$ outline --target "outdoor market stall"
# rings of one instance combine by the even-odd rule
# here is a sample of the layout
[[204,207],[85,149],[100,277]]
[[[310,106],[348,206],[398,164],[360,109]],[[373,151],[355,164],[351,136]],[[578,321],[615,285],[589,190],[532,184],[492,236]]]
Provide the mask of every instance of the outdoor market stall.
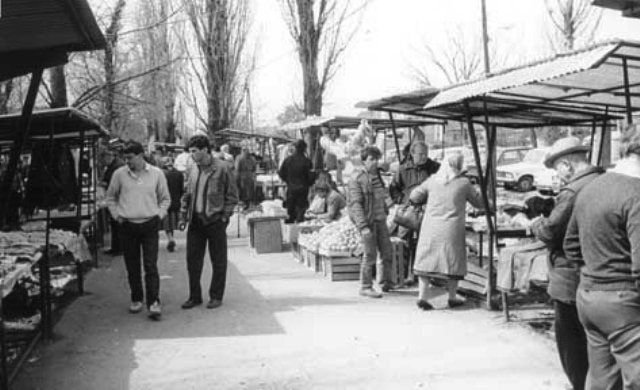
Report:
[[[611,151],[604,148],[611,135],[606,130],[610,121],[625,118],[630,124],[632,115],[640,106],[638,90],[640,86],[640,68],[637,63],[640,59],[640,43],[625,41],[609,41],[580,50],[561,54],[551,58],[499,72],[483,78],[447,87],[434,94],[423,94],[423,107],[412,105],[402,106],[403,96],[380,100],[378,105],[369,106],[393,112],[399,111],[446,121],[465,122],[473,149],[476,166],[480,167],[480,185],[486,210],[490,204],[496,205],[495,174],[495,147],[498,127],[509,129],[536,128],[547,126],[572,126],[586,123],[592,126],[592,147],[591,158],[593,163],[600,164]],[[489,235],[488,258],[492,260],[496,240],[505,237],[521,237],[526,235],[523,228],[504,228],[498,223],[496,212],[485,214],[484,226],[476,225],[473,229]],[[495,273],[493,261],[489,261],[486,277],[487,306],[494,307]],[[486,162],[481,164],[475,125],[482,125],[485,129],[488,153]],[[503,294],[503,306],[508,319],[507,295]]]
[[[50,67],[65,64],[68,60],[68,52],[96,50],[105,48],[105,40],[86,1],[82,0],[69,0],[52,2],[45,0],[4,0],[2,4],[2,15],[0,22],[0,82],[16,77],[31,73],[31,79],[22,110],[16,126],[10,134],[12,143],[8,163],[0,188],[0,220],[8,213],[6,207],[9,193],[24,146],[29,139],[31,127],[31,116],[44,69]],[[51,337],[51,314],[46,304],[51,299],[48,295],[49,280],[41,281],[42,325],[28,337],[17,344],[18,352],[10,363],[4,324],[0,324],[1,372],[0,384],[3,389],[8,389],[10,382],[33,346],[42,334],[47,338]],[[49,252],[47,249],[39,260],[41,276],[47,277],[49,263]],[[47,248],[51,240],[50,234],[45,234],[45,243]],[[6,317],[0,310],[0,315],[3,323]]]

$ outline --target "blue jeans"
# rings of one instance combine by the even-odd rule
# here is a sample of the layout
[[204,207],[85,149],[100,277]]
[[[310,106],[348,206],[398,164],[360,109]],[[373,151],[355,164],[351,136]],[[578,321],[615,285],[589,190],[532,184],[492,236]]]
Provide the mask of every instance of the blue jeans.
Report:
[[586,290],[581,287],[578,291],[577,300],[577,307],[580,320],[585,329],[588,343],[589,370],[585,389],[592,390],[610,390],[614,389],[635,390],[640,389],[640,293],[632,290],[620,291],[602,291]]
[[189,225],[187,233],[187,267],[189,280],[190,300],[197,302],[202,302],[202,295],[200,281],[204,264],[204,256],[208,243],[209,254],[213,272],[209,292],[210,299],[222,300],[225,291],[228,258],[227,257],[227,247],[226,224],[219,220],[205,226],[198,218],[194,218]]
[[141,271],[141,250],[142,252],[142,268],[144,268],[147,306],[149,306],[159,299],[159,287],[160,283],[157,265],[158,253],[158,231],[160,227],[160,217],[155,217],[143,223],[134,223],[126,221],[122,223],[120,227],[121,243],[131,291],[131,302],[142,302],[144,299]]
[[[373,267],[376,266],[377,279],[379,284],[384,284],[390,282],[389,274],[391,270],[392,258],[392,246],[388,229],[385,221],[376,221],[369,227],[371,234],[362,237],[362,241],[364,249],[364,253],[361,265],[360,276],[361,284],[361,288],[372,288],[373,284]],[[381,261],[377,262],[378,252],[379,250]]]

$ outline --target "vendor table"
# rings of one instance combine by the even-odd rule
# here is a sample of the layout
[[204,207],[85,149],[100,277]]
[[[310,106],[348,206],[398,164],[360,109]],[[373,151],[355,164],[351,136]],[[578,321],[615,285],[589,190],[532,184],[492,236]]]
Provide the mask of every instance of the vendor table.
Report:
[[255,249],[257,253],[271,253],[282,252],[283,248],[282,241],[282,235],[281,220],[288,218],[285,216],[270,216],[250,217],[247,221],[249,226],[250,238],[250,245]]

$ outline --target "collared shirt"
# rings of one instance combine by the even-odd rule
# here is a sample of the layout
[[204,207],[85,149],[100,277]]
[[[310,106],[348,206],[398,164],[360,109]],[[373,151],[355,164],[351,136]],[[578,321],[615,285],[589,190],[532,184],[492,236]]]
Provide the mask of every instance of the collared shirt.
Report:
[[[203,169],[199,165],[198,169],[199,169],[197,182],[196,184],[195,213],[204,213],[204,200],[206,184],[208,179],[211,174],[211,171]],[[210,165],[206,165],[207,168]]]
[[113,219],[123,218],[132,222],[140,223],[156,216],[162,218],[166,215],[171,199],[164,173],[158,168],[146,163],[141,171],[135,172],[125,165],[117,169],[114,173],[106,195],[106,200]]

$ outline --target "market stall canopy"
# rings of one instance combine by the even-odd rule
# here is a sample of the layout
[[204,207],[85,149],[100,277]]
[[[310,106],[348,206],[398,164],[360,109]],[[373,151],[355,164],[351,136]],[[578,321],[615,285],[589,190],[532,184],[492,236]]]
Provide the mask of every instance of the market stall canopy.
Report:
[[277,141],[286,142],[290,142],[295,140],[290,137],[284,132],[279,131],[275,130],[263,129],[252,131],[233,129],[228,128],[219,131],[215,133],[215,135],[232,139],[236,140],[240,140],[248,138],[256,138],[267,139],[271,138]]
[[344,129],[353,128],[357,128],[360,124],[362,119],[366,119],[370,125],[376,130],[382,130],[391,128],[395,126],[397,128],[432,125],[442,125],[441,121],[422,118],[406,119],[395,119],[392,124],[391,119],[379,118],[364,114],[356,117],[345,116],[323,117],[311,117],[302,121],[288,124],[282,127],[283,130],[298,130],[316,126],[322,126],[332,128],[340,128]]
[[0,23],[0,82],[8,79],[29,73],[39,68],[45,68],[67,63],[67,52],[103,49],[106,43],[86,0],[2,0],[0,4],[1,8]]
[[357,102],[356,107],[363,108],[373,111],[381,111],[411,115],[420,115],[425,105],[433,99],[437,95],[440,90],[437,88],[426,88],[402,94],[398,94],[370,101]]
[[640,0],[593,0],[592,5],[610,9],[622,11],[622,16],[629,17],[640,18]]
[[465,102],[469,104],[470,112],[474,122],[485,123],[486,114],[489,124],[507,127],[519,128],[555,125],[568,125],[606,119],[620,119],[630,112],[640,110],[640,42],[620,41],[608,41],[579,50],[560,54],[548,59],[509,69],[478,79],[445,88],[424,106],[424,114],[438,119],[462,121],[466,118]]
[[[54,139],[64,139],[68,140],[73,139],[79,140],[82,131],[86,139],[100,137],[106,137],[110,134],[96,121],[80,111],[73,108],[58,108],[43,110],[33,112],[31,120],[31,128],[29,140],[47,140],[51,131]],[[0,115],[0,145],[11,145],[19,128],[20,117],[20,113]]]

